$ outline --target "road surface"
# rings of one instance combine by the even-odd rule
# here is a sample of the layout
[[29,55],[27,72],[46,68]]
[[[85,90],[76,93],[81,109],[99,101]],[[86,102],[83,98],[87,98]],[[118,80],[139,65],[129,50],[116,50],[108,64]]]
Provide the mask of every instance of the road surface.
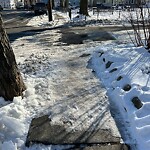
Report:
[[13,33],[22,31],[27,30],[32,28],[33,27],[26,26],[27,22],[34,16],[34,13],[31,11],[21,10],[17,11],[19,10],[5,10],[1,12],[2,17],[4,22],[4,25],[7,31],[7,33]]

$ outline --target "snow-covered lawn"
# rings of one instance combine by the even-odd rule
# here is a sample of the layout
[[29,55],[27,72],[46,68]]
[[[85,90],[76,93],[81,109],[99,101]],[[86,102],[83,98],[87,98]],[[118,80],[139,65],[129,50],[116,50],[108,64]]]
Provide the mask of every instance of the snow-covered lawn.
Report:
[[[54,93],[53,87],[57,85],[62,85],[59,82],[59,78],[64,78],[67,73],[62,71],[58,62],[59,56],[64,57],[70,57],[69,54],[73,54],[73,56],[79,56],[80,53],[86,52],[92,54],[90,60],[90,65],[87,67],[91,68],[97,77],[107,90],[107,95],[108,95],[113,108],[117,113],[115,116],[116,122],[119,115],[125,120],[120,120],[125,124],[127,131],[131,136],[129,139],[128,135],[124,135],[125,143],[130,144],[132,149],[137,150],[149,150],[150,148],[150,97],[150,54],[143,47],[136,48],[128,41],[125,32],[114,32],[113,35],[120,38],[116,41],[98,42],[85,43],[81,45],[77,45],[63,46],[63,43],[57,43],[57,42],[61,35],[57,30],[46,31],[33,35],[22,37],[15,40],[12,44],[18,65],[22,73],[27,89],[24,93],[23,98],[19,97],[15,97],[12,103],[6,102],[0,97],[0,150],[44,150],[63,149],[63,147],[57,146],[53,146],[35,145],[29,148],[25,148],[24,144],[25,144],[26,137],[31,120],[38,114],[46,114],[51,106],[53,114],[57,114],[61,106],[53,108],[53,105],[58,101],[61,96],[61,93]],[[59,13],[59,15],[64,17],[50,23],[47,22],[47,16],[35,17],[28,23],[28,25],[49,27],[50,26],[62,25],[69,21],[68,15]],[[81,113],[76,105],[75,104],[72,109],[65,107],[80,114]],[[110,12],[105,12],[105,16],[108,19],[115,17],[116,15],[111,16]],[[59,121],[56,117],[54,121]],[[58,82],[55,84],[53,79]],[[62,65],[65,61],[61,61]],[[57,88],[61,91],[61,87]],[[123,45],[123,40],[126,40]],[[93,19],[97,17],[96,14]],[[88,59],[87,64],[88,66]]]

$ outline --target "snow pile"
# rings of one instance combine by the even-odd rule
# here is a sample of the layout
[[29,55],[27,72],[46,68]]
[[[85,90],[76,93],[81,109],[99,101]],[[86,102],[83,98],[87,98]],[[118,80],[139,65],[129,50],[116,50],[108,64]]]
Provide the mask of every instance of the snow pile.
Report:
[[[141,18],[142,17],[136,14],[140,14],[140,10],[136,9],[134,10],[136,11],[127,11],[115,10],[111,11],[105,10],[99,12],[94,13],[94,11],[93,10],[89,10],[89,16],[84,16],[79,14],[79,9],[72,9],[71,12],[71,20],[70,20],[68,12],[62,12],[54,10],[53,11],[53,21],[49,22],[48,21],[48,16],[46,15],[37,16],[33,17],[34,18],[30,20],[27,25],[31,26],[40,27],[53,27],[63,25],[80,26],[85,26],[98,24],[96,25],[121,25],[123,24],[126,25],[130,23],[128,22],[131,18],[137,20],[137,17],[139,21]],[[148,9],[144,9],[144,19],[147,19],[148,17]]]
[[[121,115],[123,116],[129,131],[132,137],[136,140],[137,148],[139,150],[150,150],[150,132],[149,134],[150,128],[150,82],[149,78],[150,74],[150,70],[149,66],[150,62],[150,55],[145,49],[141,48],[128,47],[124,48],[119,47],[112,49],[101,49],[94,54],[91,60],[92,65],[91,68],[95,71],[97,76],[103,83],[107,90],[107,93],[110,99],[117,107],[120,111]],[[125,141],[131,145],[134,144],[130,141]],[[106,47],[110,47],[107,44]]]
[[49,22],[48,19],[48,15],[43,15],[35,16],[29,21],[27,25],[29,26],[40,27],[45,27],[43,28],[49,27],[53,27],[63,25],[67,22],[69,21],[69,17],[67,11],[66,13],[62,13],[58,11],[53,10],[53,21]]

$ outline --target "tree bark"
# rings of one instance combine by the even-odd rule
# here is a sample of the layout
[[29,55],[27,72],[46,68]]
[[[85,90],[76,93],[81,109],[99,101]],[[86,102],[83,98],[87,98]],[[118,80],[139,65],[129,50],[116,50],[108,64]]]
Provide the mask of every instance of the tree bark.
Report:
[[62,10],[63,11],[68,11],[69,7],[69,0],[60,0],[60,7]]
[[88,0],[80,0],[80,14],[84,14],[82,15],[88,16]]
[[93,0],[89,0],[89,6],[92,7],[93,7]]
[[64,0],[60,0],[60,7],[63,8],[64,8]]
[[98,0],[93,0],[93,6],[96,7],[97,1]]
[[15,96],[22,96],[22,93],[26,88],[20,73],[18,69],[14,54],[11,46],[6,32],[4,28],[3,21],[1,15],[0,16],[0,96],[4,98],[6,100],[10,100],[12,101]]
[[52,0],[52,9],[55,8],[55,4],[54,0]]
[[68,10],[69,6],[69,0],[65,0],[65,9]]
[[48,16],[49,22],[53,20],[52,15],[52,4],[51,0],[48,0],[48,7],[47,5],[48,9]]

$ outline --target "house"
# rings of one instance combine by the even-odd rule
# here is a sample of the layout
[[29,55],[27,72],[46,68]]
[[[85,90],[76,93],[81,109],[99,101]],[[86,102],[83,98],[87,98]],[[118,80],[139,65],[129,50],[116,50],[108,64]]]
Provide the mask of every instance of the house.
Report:
[[3,8],[16,9],[16,6],[22,3],[24,6],[24,0],[0,0],[0,4]]
[[36,0],[24,0],[24,4],[25,6],[28,5],[26,6],[36,5],[34,4],[38,1]]
[[[95,5],[93,6],[96,6],[96,4],[102,4],[100,3],[106,4],[110,6],[117,4],[137,4],[137,2],[140,2],[137,0],[89,0],[89,5],[91,6]],[[141,1],[145,1],[145,3],[147,1],[149,1],[147,0],[146,0],[146,1],[145,0],[141,0]]]
[[0,5],[4,8],[8,8],[15,9],[15,0],[0,0]]
[[35,5],[35,3],[40,2],[48,3],[47,2],[49,1],[47,0],[24,0],[24,5],[29,7],[33,5]]
[[116,0],[89,0],[89,5],[92,6],[96,6],[98,4],[102,4],[102,3],[110,6],[114,5],[115,1],[118,1]]

